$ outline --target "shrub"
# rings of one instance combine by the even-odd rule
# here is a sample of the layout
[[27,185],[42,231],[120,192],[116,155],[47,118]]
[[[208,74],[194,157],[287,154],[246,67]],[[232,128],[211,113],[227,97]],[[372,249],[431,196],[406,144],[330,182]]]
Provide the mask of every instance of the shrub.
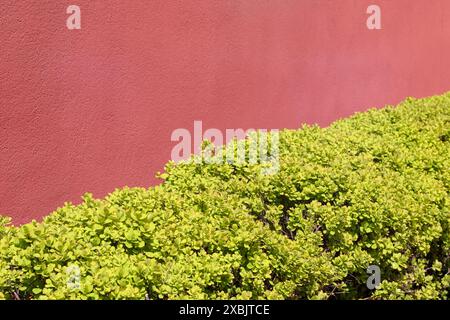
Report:
[[[263,164],[167,163],[162,185],[150,188],[126,188],[115,191],[104,199],[95,199],[87,193],[81,205],[66,204],[42,220],[17,227],[7,226],[8,220],[0,220],[0,297],[8,299],[335,299],[449,299],[450,293],[450,94],[417,100],[410,98],[398,106],[370,110],[336,122],[329,127],[305,126],[298,130],[283,130],[280,134],[280,170],[271,176],[261,173]],[[382,283],[377,290],[369,290],[366,285],[368,265],[380,266]],[[235,141],[228,148],[237,146]]]

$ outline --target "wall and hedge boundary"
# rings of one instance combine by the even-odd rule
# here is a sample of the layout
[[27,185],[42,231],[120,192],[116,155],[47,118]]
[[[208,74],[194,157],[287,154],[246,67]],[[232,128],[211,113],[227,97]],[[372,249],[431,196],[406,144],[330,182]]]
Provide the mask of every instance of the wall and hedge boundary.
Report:
[[[398,106],[373,109],[336,122],[326,128],[306,125],[297,130],[280,131],[280,171],[273,175],[262,175],[261,164],[222,164],[168,163],[162,177],[165,181],[161,185],[149,188],[126,188],[115,191],[103,199],[95,199],[87,193],[81,205],[66,204],[39,222],[33,222],[17,227],[9,225],[6,217],[0,219],[0,298],[11,299],[370,299],[449,299],[450,293],[450,93],[423,99],[409,98]],[[382,283],[377,290],[369,290],[366,285],[368,265],[380,266]],[[75,276],[76,286],[69,285]]]

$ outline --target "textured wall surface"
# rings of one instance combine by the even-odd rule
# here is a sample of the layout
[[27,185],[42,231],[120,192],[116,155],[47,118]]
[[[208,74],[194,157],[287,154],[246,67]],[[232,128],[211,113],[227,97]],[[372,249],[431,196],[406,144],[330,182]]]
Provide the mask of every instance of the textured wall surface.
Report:
[[[157,182],[154,175],[170,157],[170,152],[175,143],[170,141],[171,132],[177,128],[192,129],[194,120],[203,120],[203,127],[228,128],[294,128],[305,122],[326,125],[335,119],[369,107],[398,102],[407,96],[426,96],[450,90],[450,0],[404,0],[388,1],[342,0],[338,1],[312,0],[199,0],[135,0],[131,1],[53,0],[1,0],[0,5],[0,213],[13,216],[15,224],[38,219],[67,201],[77,202],[85,191],[100,197],[120,186],[148,186]],[[382,8],[382,30],[367,30],[367,7],[374,2]],[[81,30],[68,30],[66,9],[71,3],[81,7]]]

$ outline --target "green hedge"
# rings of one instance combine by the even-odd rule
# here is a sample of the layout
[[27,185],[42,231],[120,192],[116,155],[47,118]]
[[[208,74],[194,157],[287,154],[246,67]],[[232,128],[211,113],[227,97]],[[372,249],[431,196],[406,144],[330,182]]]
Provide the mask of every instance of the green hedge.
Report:
[[[34,222],[18,227],[9,226],[6,218],[0,220],[0,298],[15,299],[316,299],[450,299],[450,94],[418,100],[410,98],[398,106],[370,110],[336,122],[329,127],[305,126],[298,130],[283,130],[280,134],[280,171],[272,175],[262,175],[261,165],[168,163],[161,185],[149,189],[127,188],[115,191],[104,199],[95,199],[87,193],[81,205],[66,204],[39,223]],[[368,265],[379,265],[382,284],[375,290],[369,290],[366,285]]]

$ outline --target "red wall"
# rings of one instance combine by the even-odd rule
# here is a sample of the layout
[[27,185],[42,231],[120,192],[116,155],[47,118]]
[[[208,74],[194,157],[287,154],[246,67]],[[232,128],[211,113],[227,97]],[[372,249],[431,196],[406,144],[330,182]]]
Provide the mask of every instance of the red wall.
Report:
[[[168,159],[175,143],[170,141],[171,131],[177,128],[192,128],[194,120],[203,120],[203,128],[296,128],[303,122],[326,124],[335,119],[369,107],[398,102],[407,96],[426,96],[450,90],[450,1],[446,0],[341,0],[337,1],[313,0],[153,0],[113,1],[73,0],[65,1],[43,0],[1,0],[0,5],[0,213],[12,216],[17,224],[41,217],[67,201],[77,201],[83,193],[89,191],[100,197],[120,186],[146,186],[157,182],[153,177]],[[366,9],[373,2],[382,8],[382,30],[368,30]],[[73,4],[80,5],[82,14],[82,30],[68,30],[66,8]]]

